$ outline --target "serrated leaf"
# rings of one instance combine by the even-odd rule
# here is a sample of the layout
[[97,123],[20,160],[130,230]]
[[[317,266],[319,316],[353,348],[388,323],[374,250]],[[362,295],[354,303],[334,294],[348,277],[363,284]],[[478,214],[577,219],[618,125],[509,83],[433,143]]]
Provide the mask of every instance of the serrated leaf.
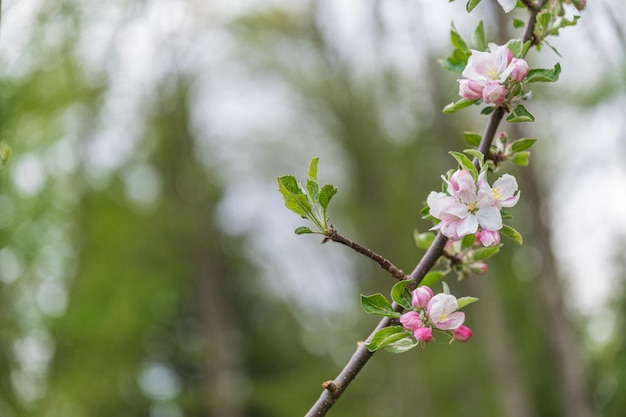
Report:
[[459,310],[465,307],[466,306],[476,302],[480,300],[479,299],[475,297],[471,297],[467,296],[468,297],[462,297],[457,299],[458,305],[457,310]]
[[406,337],[384,347],[385,350],[396,354],[405,352],[419,345],[420,344],[415,338],[411,337]]
[[471,161],[467,156],[460,152],[450,151],[449,153],[453,156],[460,166],[462,168],[469,171],[475,180],[478,178],[478,171]]
[[447,275],[448,271],[444,271],[434,270],[436,271],[431,271],[427,273],[420,283],[419,285],[422,286],[428,286],[432,288],[433,286],[441,281],[445,275]]
[[524,28],[526,23],[523,20],[515,18],[513,20],[513,27],[516,29]]
[[409,280],[403,280],[396,283],[392,288],[391,293],[391,299],[404,308],[408,310],[412,308],[411,299],[411,293],[407,286],[413,281]]
[[318,197],[318,202],[322,208],[325,214],[328,206],[332,198],[337,192],[338,189],[335,185],[327,184],[322,187]]
[[371,314],[389,317],[398,318],[402,315],[394,310],[392,306],[386,298],[386,297],[379,293],[371,295],[367,296],[361,295],[361,307],[366,313]]
[[513,152],[517,152],[524,151],[531,148],[537,140],[538,139],[530,138],[521,138],[516,140],[511,143],[511,149]]
[[472,104],[476,103],[477,100],[470,100],[463,98],[455,102],[450,103],[444,107],[443,112],[443,113],[448,114],[450,114],[467,107],[472,105]]
[[402,339],[409,337],[410,333],[401,326],[389,326],[381,329],[376,332],[369,343],[364,344],[371,353],[381,348],[392,344]]
[[298,235],[304,234],[308,234],[315,233],[308,227],[302,226],[295,229],[294,233]]
[[285,205],[288,209],[304,218],[311,218],[311,205],[307,197],[304,193],[294,176],[288,175],[286,176],[278,177],[279,192],[283,195]]
[[318,157],[312,158],[309,163],[308,172],[308,179],[310,179],[316,182],[317,182],[317,177],[319,158]]
[[526,122],[534,122],[535,119],[533,115],[528,112],[522,104],[518,105],[506,119],[506,121],[513,123]]
[[465,140],[469,145],[478,147],[479,146],[482,139],[482,137],[480,134],[472,132],[465,132],[463,133]]
[[531,69],[528,74],[526,78],[526,82],[530,83],[535,82],[554,82],[558,80],[561,72],[561,67],[559,63],[556,63],[554,69]]
[[[475,49],[479,51],[485,51],[487,48],[485,37],[484,28],[482,20],[481,20],[474,31],[472,35],[472,43]],[[476,0],[476,6],[480,1],[481,0]],[[468,7],[469,5],[471,3],[468,3]]]
[[516,243],[520,245],[523,244],[523,240],[522,236],[517,230],[512,227],[504,224],[502,229],[500,229],[500,234],[501,234],[507,237],[512,240]]
[[510,159],[511,162],[516,165],[521,166],[527,166],[529,162],[530,152],[526,151],[522,151],[524,152],[518,152],[512,155]]
[[473,261],[479,261],[487,259],[493,256],[498,253],[500,249],[500,245],[492,247],[486,247],[478,248],[472,251],[472,257]]
[[308,178],[306,184],[307,192],[312,202],[317,202],[319,197],[319,188],[317,182],[313,180],[310,178]]
[[414,230],[414,239],[417,247],[421,249],[427,250],[435,239],[435,234],[431,232],[428,232],[420,233],[416,230]]

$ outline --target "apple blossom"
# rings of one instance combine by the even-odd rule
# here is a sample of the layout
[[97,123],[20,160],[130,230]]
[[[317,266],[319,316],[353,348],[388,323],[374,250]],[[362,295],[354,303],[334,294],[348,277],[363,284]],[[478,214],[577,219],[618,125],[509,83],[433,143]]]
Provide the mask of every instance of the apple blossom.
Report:
[[483,98],[483,93],[484,85],[478,81],[466,79],[458,79],[459,85],[459,94],[460,96],[469,100],[477,100]]
[[443,193],[431,192],[426,200],[430,210],[430,215],[442,221],[431,229],[440,230],[442,234],[454,240],[477,231],[479,226],[484,229],[491,230],[498,230],[502,228],[502,219],[498,208],[495,204],[493,193],[486,180],[479,180],[478,187],[470,173],[466,170],[458,170],[453,174],[448,182],[448,194]]
[[511,50],[505,45],[498,45],[494,43],[489,43],[490,52],[471,50],[472,53],[469,58],[466,66],[461,75],[467,79],[476,81],[483,84],[489,81],[498,81],[502,83],[507,79],[515,67],[512,65],[513,55]]
[[412,298],[412,304],[413,308],[417,309],[421,309],[425,308],[430,300],[434,294],[432,290],[427,286],[420,286],[411,292]]
[[417,329],[413,332],[413,333],[416,340],[419,341],[428,342],[432,340],[432,329],[429,327],[422,327]]
[[513,58],[511,65],[513,65],[513,69],[510,75],[512,79],[519,82],[523,80],[529,74],[530,68],[527,62],[523,59]]
[[472,334],[472,332],[470,328],[466,326],[462,325],[460,326],[454,330],[453,335],[454,340],[456,340],[460,342],[466,342],[471,338]]
[[498,81],[487,81],[483,88],[482,95],[483,100],[487,105],[492,103],[497,104],[501,104],[504,100],[506,96],[506,89],[503,84]]
[[478,239],[479,243],[486,247],[497,246],[501,241],[500,237],[500,233],[497,231],[493,231],[484,229],[479,232],[479,237]]
[[457,299],[453,295],[441,293],[433,297],[428,304],[427,309],[428,315],[434,326],[441,330],[452,330],[456,329],[462,325],[465,319],[465,313],[457,311],[458,305]]
[[403,314],[400,318],[400,322],[405,329],[409,331],[414,331],[421,327],[422,327],[422,320],[420,316],[417,312],[413,311],[408,312]]
[[499,209],[503,207],[512,207],[517,204],[520,196],[518,189],[518,185],[515,177],[509,174],[505,174],[494,182],[492,188],[493,197],[496,205]]

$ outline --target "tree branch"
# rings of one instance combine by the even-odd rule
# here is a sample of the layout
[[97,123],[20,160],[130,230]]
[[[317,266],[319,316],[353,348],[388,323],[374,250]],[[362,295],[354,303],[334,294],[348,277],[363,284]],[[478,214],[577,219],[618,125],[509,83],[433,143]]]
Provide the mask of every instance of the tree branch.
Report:
[[[336,379],[324,382],[322,385],[324,389],[319,398],[304,417],[323,417],[345,391],[374,353],[369,351],[363,343],[359,343],[356,350]],[[442,255],[448,238],[438,232],[433,242],[410,275],[411,282],[407,288],[413,289],[417,287],[427,273]],[[498,127],[507,111],[506,108],[497,106],[490,117],[480,142],[478,150],[487,157]],[[529,1],[523,1],[529,9],[529,18],[523,39],[523,43],[530,40],[535,45],[535,40],[533,34],[537,15],[548,0],[542,0],[536,4],[528,5]],[[376,254],[345,238],[345,242],[339,239],[340,235],[334,233],[328,238],[346,245],[369,257],[379,263],[384,269],[389,270],[383,265],[384,261],[391,263],[378,254],[379,260],[367,253]],[[394,320],[385,316],[378,324],[372,333],[368,337],[366,341],[370,341],[377,331],[392,324]],[[403,308],[394,302],[393,307],[395,311],[402,312]],[[473,164],[478,167],[478,161],[475,157]]]
[[[331,234],[326,238],[333,241],[347,246],[373,260],[396,279],[399,280],[407,279],[408,277],[404,272],[387,259],[380,255],[341,235],[331,226]],[[327,241],[326,239],[323,243]]]

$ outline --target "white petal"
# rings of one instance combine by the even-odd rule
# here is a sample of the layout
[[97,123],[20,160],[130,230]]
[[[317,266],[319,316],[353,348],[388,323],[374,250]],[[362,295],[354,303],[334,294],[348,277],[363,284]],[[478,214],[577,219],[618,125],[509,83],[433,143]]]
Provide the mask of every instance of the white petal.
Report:
[[495,231],[502,229],[502,218],[499,210],[495,207],[481,207],[477,213],[476,216],[481,227],[488,230]]
[[514,9],[516,5],[517,1],[518,0],[498,0],[498,2],[506,13],[507,13]]

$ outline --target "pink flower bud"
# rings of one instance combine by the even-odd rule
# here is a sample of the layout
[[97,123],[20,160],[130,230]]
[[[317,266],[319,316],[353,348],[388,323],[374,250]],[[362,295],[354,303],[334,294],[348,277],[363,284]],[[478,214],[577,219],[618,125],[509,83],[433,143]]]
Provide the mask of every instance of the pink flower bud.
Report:
[[512,51],[512,50],[507,47],[507,65],[511,63],[514,59],[514,55]]
[[477,241],[486,247],[497,246],[500,242],[500,235],[498,231],[492,231],[483,229],[478,236]]
[[412,291],[412,304],[413,308],[418,309],[424,309],[427,305],[430,300],[434,295],[433,291],[427,286],[421,286]]
[[504,86],[501,82],[497,81],[488,81],[485,86],[482,92],[482,96],[483,100],[486,104],[494,103],[495,104],[501,104],[504,100],[506,96],[506,90]]
[[470,328],[466,326],[462,325],[461,326],[454,330],[453,335],[454,339],[460,342],[466,342],[471,338],[472,334],[472,332]]
[[469,265],[470,270],[473,274],[480,275],[478,276],[483,275],[487,272],[488,268],[487,264],[484,262],[475,262]]
[[428,342],[432,340],[432,329],[429,327],[421,327],[423,328],[419,328],[414,331],[414,336],[417,341],[419,341]]
[[512,79],[519,82],[523,80],[528,74],[530,69],[526,61],[522,59],[514,58],[512,61],[513,69],[510,75]]
[[483,85],[475,80],[465,79],[459,79],[459,95],[464,98],[468,100],[477,100],[483,97]]
[[420,317],[418,313],[414,311],[410,311],[400,316],[400,322],[405,329],[409,331],[414,331],[422,327],[422,322]]

